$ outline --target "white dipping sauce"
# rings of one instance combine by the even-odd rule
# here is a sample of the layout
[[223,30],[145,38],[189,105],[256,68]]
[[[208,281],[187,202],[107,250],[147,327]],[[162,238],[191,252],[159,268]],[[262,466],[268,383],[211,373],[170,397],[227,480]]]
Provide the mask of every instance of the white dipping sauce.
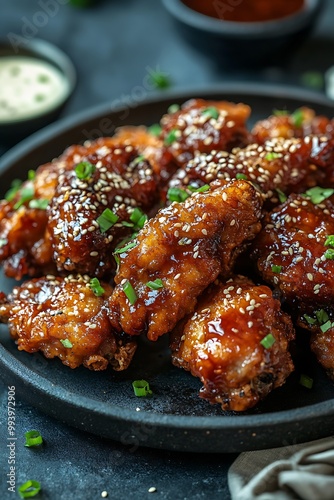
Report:
[[26,56],[6,56],[0,58],[0,122],[13,122],[34,117],[42,114],[52,109],[64,99],[68,93],[69,87],[69,83],[61,71],[46,61]]

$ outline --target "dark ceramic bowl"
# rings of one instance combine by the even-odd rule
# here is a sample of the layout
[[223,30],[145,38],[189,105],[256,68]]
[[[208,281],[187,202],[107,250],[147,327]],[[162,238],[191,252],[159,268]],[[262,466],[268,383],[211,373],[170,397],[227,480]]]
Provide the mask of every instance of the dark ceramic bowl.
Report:
[[202,14],[188,7],[180,0],[162,0],[165,7],[177,21],[183,33],[191,44],[210,54],[221,62],[229,63],[234,66],[246,66],[276,64],[283,57],[285,61],[300,43],[306,39],[315,23],[322,8],[325,0],[305,0],[304,8],[293,14],[277,20],[262,22],[239,22],[227,21]]
[[[0,120],[0,143],[6,145],[17,142],[23,138],[38,130],[58,118],[58,117],[73,91],[76,83],[76,72],[72,63],[65,53],[50,43],[40,39],[33,39],[25,43],[19,47],[14,47],[7,41],[0,41],[0,58],[8,56],[27,56],[46,62],[58,70],[65,79],[64,92],[58,100],[48,106],[45,110],[29,116],[15,119],[5,120]],[[6,98],[2,93],[1,98]]]

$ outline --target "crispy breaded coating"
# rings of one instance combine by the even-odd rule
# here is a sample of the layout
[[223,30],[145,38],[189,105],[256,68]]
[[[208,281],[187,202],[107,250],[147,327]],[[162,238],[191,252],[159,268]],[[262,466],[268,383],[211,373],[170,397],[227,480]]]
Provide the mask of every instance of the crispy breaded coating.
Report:
[[[159,211],[155,217],[147,222],[138,235],[133,248],[120,253],[120,266],[115,278],[116,287],[110,301],[111,315],[114,327],[120,326],[125,333],[132,335],[147,333],[149,340],[155,340],[160,336],[170,331],[181,318],[193,311],[198,295],[221,274],[224,278],[230,275],[236,258],[260,229],[261,208],[262,204],[261,197],[252,185],[244,181],[234,181],[217,190],[194,194],[183,203],[175,203]],[[135,300],[129,299],[123,288],[133,288]],[[150,281],[159,285],[152,289],[149,285]]]
[[180,110],[164,115],[161,120],[162,130],[162,137],[164,141],[180,166],[186,165],[188,161],[194,157],[196,152],[207,153],[214,149],[227,151],[231,151],[234,147],[248,145],[248,132],[246,128],[246,122],[250,114],[250,107],[244,104],[236,104],[223,101],[208,101],[201,99],[193,99],[183,104]]
[[[326,246],[326,241],[329,235],[334,235],[334,196],[328,197],[328,195],[333,193],[333,189],[325,190],[314,188],[314,196],[291,195],[285,203],[275,209],[266,216],[263,229],[257,237],[254,243],[254,256],[257,260],[258,269],[263,279],[279,290],[282,298],[294,307],[298,307],[302,311],[306,311],[310,305],[316,307],[321,307],[334,301],[334,261],[332,255],[331,247]],[[321,193],[327,193],[327,199],[324,199]]]
[[30,352],[42,351],[47,358],[57,357],[67,366],[75,368],[82,364],[92,370],[105,370],[109,363],[115,370],[123,370],[129,365],[136,348],[135,342],[127,338],[118,336],[111,326],[108,316],[108,297],[112,294],[112,289],[107,283],[100,283],[104,290],[99,297],[95,295],[90,284],[90,279],[86,276],[71,276],[64,278],[50,276],[28,281],[21,286],[15,287],[7,299],[1,296],[0,315],[0,321],[8,323],[11,337],[16,340],[19,350]]
[[184,368],[200,379],[203,385],[199,395],[212,403],[221,404],[223,410],[244,411],[254,406],[272,390],[284,384],[287,378],[294,368],[289,351],[289,342],[294,339],[294,329],[289,316],[281,311],[279,301],[273,298],[271,290],[265,286],[256,286],[248,278],[237,276],[228,281],[213,285],[201,298],[191,318],[177,326],[172,335],[172,358],[175,365]]

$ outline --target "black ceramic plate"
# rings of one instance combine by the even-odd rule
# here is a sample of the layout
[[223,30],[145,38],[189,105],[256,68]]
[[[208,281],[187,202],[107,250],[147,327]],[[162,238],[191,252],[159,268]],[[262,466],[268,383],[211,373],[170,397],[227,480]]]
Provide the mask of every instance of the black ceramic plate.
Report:
[[[334,387],[307,349],[302,349],[303,354],[297,361],[297,369],[284,386],[274,392],[256,408],[246,414],[226,413],[198,398],[199,382],[188,373],[171,366],[166,338],[155,343],[141,342],[131,368],[123,373],[107,372],[95,373],[83,368],[71,370],[56,360],[47,360],[39,353],[32,355],[18,351],[8,336],[6,327],[1,328],[0,362],[2,377],[8,385],[16,385],[17,396],[62,421],[95,434],[120,441],[133,450],[142,445],[165,449],[198,452],[234,452],[286,445],[326,436],[334,433]],[[273,108],[293,110],[302,105],[310,105],[320,114],[334,115],[334,104],[315,94],[286,88],[240,85],[232,85],[204,91],[194,91],[175,95],[165,93],[163,98],[112,110],[106,105],[72,119],[59,122],[23,142],[2,158],[0,165],[1,196],[8,187],[12,179],[25,177],[27,171],[61,153],[66,146],[101,134],[110,135],[116,126],[128,124],[156,123],[171,103],[179,103],[194,96],[248,103],[253,109],[252,121],[270,114]],[[151,398],[138,398],[134,396],[131,381],[142,378],[149,381],[154,393]],[[311,391],[298,384],[300,373],[306,373],[315,380]],[[0,277],[0,288],[8,292],[13,286],[13,281]]]

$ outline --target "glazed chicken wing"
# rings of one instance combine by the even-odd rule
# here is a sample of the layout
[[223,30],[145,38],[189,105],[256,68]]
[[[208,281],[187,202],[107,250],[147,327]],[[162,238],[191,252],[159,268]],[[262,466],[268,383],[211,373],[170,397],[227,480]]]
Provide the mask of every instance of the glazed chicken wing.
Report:
[[3,265],[5,274],[18,280],[25,275],[35,276],[56,270],[52,260],[52,251],[47,230],[46,231],[47,219],[46,208],[53,195],[58,182],[58,177],[64,170],[64,164],[60,160],[39,166],[35,174],[32,170],[28,179],[20,185],[20,181],[14,181],[4,200],[0,201],[0,261]]
[[310,346],[317,360],[323,367],[330,378],[334,381],[334,319],[333,308],[330,304],[326,307],[328,314],[325,309],[313,308],[309,307],[307,311],[303,311],[300,315],[297,321],[298,325],[311,332],[310,342]]
[[187,102],[177,111],[164,115],[161,120],[162,130],[162,137],[164,141],[180,166],[185,166],[187,162],[193,158],[196,152],[207,153],[214,149],[227,151],[231,151],[233,147],[242,146],[248,143],[248,132],[245,125],[250,113],[250,107],[244,104],[235,104],[223,101],[206,101],[202,99],[194,99]]
[[150,210],[158,198],[157,180],[147,160],[132,146],[125,146],[112,149],[105,147],[88,156],[85,162],[80,163],[89,169],[84,177],[77,173],[77,169],[65,172],[59,179],[58,187],[48,209],[48,230],[50,234],[54,260],[57,266],[58,272],[75,272],[101,277],[108,275],[113,271],[115,263],[112,252],[121,239],[130,235],[133,229],[130,218],[135,208],[139,206],[145,211]]
[[100,287],[94,294],[94,286],[87,276],[70,276],[63,278],[49,276],[28,281],[21,286],[15,287],[12,293],[6,298],[2,296],[0,308],[0,321],[8,324],[11,337],[16,340],[19,350],[30,352],[42,351],[47,358],[58,357],[67,366],[75,368],[82,364],[92,370],[104,370],[109,363],[115,370],[122,370],[128,367],[137,346],[133,340],[129,340],[126,336],[121,337],[112,329],[108,316],[108,298],[112,292],[111,286],[101,282]]
[[294,330],[290,318],[280,310],[280,303],[273,298],[271,290],[265,286],[256,286],[247,278],[238,276],[226,282],[213,285],[201,298],[192,317],[177,327],[172,336],[172,358],[175,365],[184,368],[200,379],[203,385],[199,395],[211,402],[221,404],[223,410],[244,411],[254,406],[272,390],[282,385],[294,368],[289,351],[289,343],[294,337]]
[[155,340],[161,335],[170,331],[179,320],[194,309],[198,295],[221,274],[226,277],[231,274],[235,259],[260,229],[261,205],[261,198],[252,185],[244,181],[234,181],[217,190],[194,194],[183,203],[174,203],[170,206],[159,211],[155,217],[147,222],[130,249],[125,247],[124,252],[120,252],[120,266],[115,278],[117,285],[110,300],[111,315],[115,329],[120,326],[126,334],[135,335],[145,332],[150,340]]
[[66,149],[60,158],[67,165],[67,169],[72,168],[83,160],[92,155],[104,155],[109,151],[118,148],[132,147],[138,151],[138,155],[145,157],[153,170],[155,177],[163,184],[177,168],[173,156],[161,139],[151,134],[147,128],[143,126],[125,126],[117,129],[114,136],[110,137],[102,137],[94,141],[87,141],[82,145],[73,145]]
[[258,121],[254,126],[251,132],[253,140],[259,144],[262,144],[269,139],[273,139],[279,137],[286,139],[297,138],[302,138],[312,134],[319,135],[325,135],[329,138],[334,138],[334,120],[331,120],[324,116],[316,116],[313,110],[307,107],[303,107],[290,114],[284,111],[277,111],[266,119]]
[[307,311],[309,307],[321,308],[334,301],[334,251],[328,244],[328,237],[334,234],[334,197],[327,198],[334,191],[317,187],[309,191],[310,196],[291,195],[285,203],[275,209],[266,216],[264,228],[254,242],[254,256],[257,260],[258,270],[265,281],[278,289],[282,297],[290,306],[301,311]]
[[302,139],[286,139],[278,138],[266,141],[263,145],[257,144],[251,144],[242,149],[235,147],[231,153],[224,151],[212,151],[208,154],[198,154],[187,165],[184,169],[179,169],[169,181],[168,188],[178,188],[187,191],[211,183],[213,187],[234,179],[246,179],[256,184],[263,193],[264,198],[275,204],[278,200],[278,193],[300,192],[315,185],[330,175],[329,170],[332,166],[334,158],[334,145],[328,142],[326,138],[308,138]]

